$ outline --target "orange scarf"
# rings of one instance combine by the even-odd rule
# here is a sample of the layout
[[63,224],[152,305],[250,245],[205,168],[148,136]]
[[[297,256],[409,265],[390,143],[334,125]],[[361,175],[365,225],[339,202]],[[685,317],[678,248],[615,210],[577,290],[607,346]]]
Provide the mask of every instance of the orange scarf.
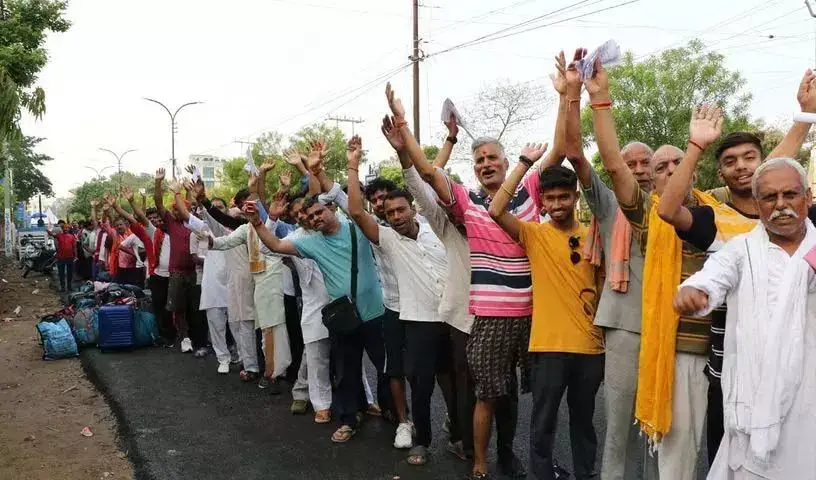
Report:
[[123,238],[127,238],[131,233],[130,229],[126,229],[125,233],[121,235],[114,231],[112,237],[112,244],[108,258],[108,266],[111,277],[114,277],[118,272],[118,265],[119,249]]
[[588,240],[585,244],[583,254],[585,259],[597,267],[603,268],[603,254],[610,255],[609,270],[605,273],[613,291],[624,293],[628,292],[629,280],[629,266],[632,232],[631,226],[620,208],[618,208],[612,230],[611,247],[612,252],[603,252],[603,245],[597,220],[593,215],[587,235]]

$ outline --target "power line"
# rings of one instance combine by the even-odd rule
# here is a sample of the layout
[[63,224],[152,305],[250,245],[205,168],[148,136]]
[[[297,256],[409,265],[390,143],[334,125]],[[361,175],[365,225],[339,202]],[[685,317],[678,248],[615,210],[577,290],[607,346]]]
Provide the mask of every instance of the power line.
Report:
[[450,52],[458,49],[481,44],[501,39],[558,24],[606,11],[622,7],[640,1],[638,0],[630,0],[618,4],[556,21],[546,24],[533,27],[516,32],[509,33],[498,37],[491,37],[496,33],[484,36],[440,51],[429,54],[426,58]]

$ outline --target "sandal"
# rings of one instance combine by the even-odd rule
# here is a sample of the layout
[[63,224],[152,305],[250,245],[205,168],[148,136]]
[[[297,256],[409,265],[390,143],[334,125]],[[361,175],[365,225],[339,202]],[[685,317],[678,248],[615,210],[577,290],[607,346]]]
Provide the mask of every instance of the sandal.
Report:
[[428,460],[428,456],[427,447],[420,445],[418,445],[413,447],[409,450],[407,459],[406,460],[408,464],[416,466],[425,466]]
[[328,409],[315,412],[314,421],[317,424],[325,424],[331,422],[331,411]]
[[378,417],[382,416],[382,411],[378,404],[376,403],[371,403],[373,404],[369,404],[365,411],[366,415]]
[[459,460],[466,461],[469,459],[464,451],[463,444],[460,440],[457,442],[448,442],[446,449],[447,451],[457,457]]
[[290,408],[290,413],[297,415],[305,414],[307,412],[308,404],[307,400],[294,400]]
[[241,370],[239,376],[242,382],[253,382],[257,380],[258,380],[259,374],[258,372],[254,372],[245,370]]
[[356,434],[356,430],[347,425],[343,425],[335,431],[331,438],[332,442],[337,443],[346,443]]
[[467,477],[465,477],[469,480],[490,480],[490,476],[489,473],[481,472],[473,472]]

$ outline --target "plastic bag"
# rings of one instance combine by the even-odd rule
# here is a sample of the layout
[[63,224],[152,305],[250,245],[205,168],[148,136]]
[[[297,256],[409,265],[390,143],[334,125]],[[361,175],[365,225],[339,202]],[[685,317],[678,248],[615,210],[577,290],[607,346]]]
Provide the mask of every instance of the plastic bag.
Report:
[[88,346],[92,346],[97,343],[98,335],[98,324],[97,309],[92,307],[85,307],[77,310],[73,318],[73,334],[78,344],[83,347]]
[[78,356],[78,351],[77,344],[72,333],[69,324],[64,318],[55,323],[48,320],[44,320],[37,324],[36,328],[42,341],[43,349],[43,360],[54,360],[58,359]]
[[153,346],[159,337],[159,334],[155,317],[153,313],[142,310],[136,310],[134,313],[134,323],[133,328],[134,332],[134,346],[140,347]]

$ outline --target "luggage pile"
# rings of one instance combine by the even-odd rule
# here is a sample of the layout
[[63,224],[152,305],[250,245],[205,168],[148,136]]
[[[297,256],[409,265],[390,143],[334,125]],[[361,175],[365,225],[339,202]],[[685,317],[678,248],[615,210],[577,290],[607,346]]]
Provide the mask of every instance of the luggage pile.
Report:
[[131,285],[108,284],[96,289],[89,281],[70,297],[68,305],[60,311],[42,318],[37,327],[43,349],[43,360],[49,360],[77,356],[79,348],[96,346],[103,351],[124,350],[155,345],[159,338],[158,330],[152,307],[150,291]]

